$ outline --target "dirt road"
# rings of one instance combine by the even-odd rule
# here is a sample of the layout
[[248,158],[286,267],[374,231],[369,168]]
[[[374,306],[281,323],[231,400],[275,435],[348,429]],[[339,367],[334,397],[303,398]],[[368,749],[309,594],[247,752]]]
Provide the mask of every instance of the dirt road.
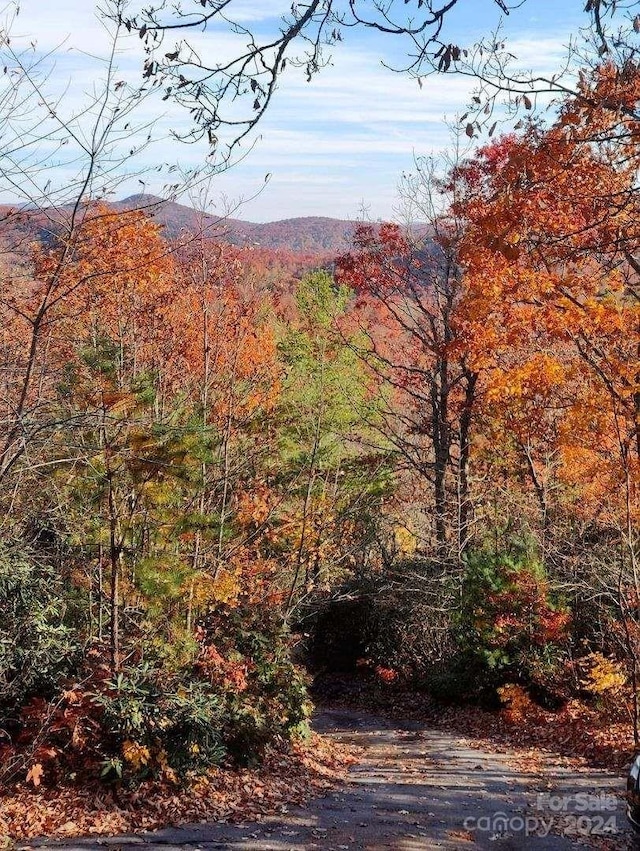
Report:
[[198,851],[314,851],[423,851],[427,849],[472,849],[552,851],[590,847],[620,849],[637,847],[625,821],[623,801],[618,797],[623,788],[623,780],[601,771],[579,771],[549,757],[533,769],[518,764],[515,753],[493,753],[490,748],[476,747],[456,735],[415,724],[401,724],[355,711],[325,710],[316,717],[316,728],[325,734],[363,749],[360,762],[352,768],[350,784],[326,797],[312,801],[307,807],[292,809],[253,824],[207,824],[171,828],[144,835],[69,841],[56,845],[65,851],[85,851],[89,848],[133,849],[137,847],[153,851]]

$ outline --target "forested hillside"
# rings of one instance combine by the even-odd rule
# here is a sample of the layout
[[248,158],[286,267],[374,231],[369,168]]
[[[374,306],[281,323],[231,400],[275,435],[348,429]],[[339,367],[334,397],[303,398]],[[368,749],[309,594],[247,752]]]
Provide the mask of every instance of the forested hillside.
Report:
[[[107,793],[135,813],[141,797],[173,801],[175,818],[197,817],[199,804],[180,811],[182,789],[210,802],[212,778],[288,754],[288,767],[308,757],[311,675],[362,676],[373,690],[407,689],[448,705],[489,707],[518,727],[543,712],[617,736],[606,753],[627,756],[638,743],[640,631],[638,546],[640,455],[640,212],[637,193],[640,67],[634,59],[619,68],[605,57],[547,122],[527,121],[514,133],[495,136],[436,178],[420,168],[403,188],[427,225],[416,235],[394,223],[352,225],[316,218],[257,226],[229,220],[217,230],[192,210],[139,195],[117,205],[81,197],[73,206],[4,213],[0,321],[0,622],[0,783],[0,833],[25,836],[60,828],[55,814],[36,819],[22,795]],[[158,804],[160,815],[131,825],[156,825],[168,812]]]
[[257,246],[268,249],[277,249],[330,256],[348,249],[356,226],[354,222],[324,217],[305,217],[261,223],[250,222],[231,217],[216,217],[209,214],[199,214],[187,205],[163,201],[153,196],[133,195],[116,204],[116,209],[146,209],[151,217],[163,226],[163,234],[172,240],[186,233],[197,233],[204,227],[210,229],[219,238],[239,246]]

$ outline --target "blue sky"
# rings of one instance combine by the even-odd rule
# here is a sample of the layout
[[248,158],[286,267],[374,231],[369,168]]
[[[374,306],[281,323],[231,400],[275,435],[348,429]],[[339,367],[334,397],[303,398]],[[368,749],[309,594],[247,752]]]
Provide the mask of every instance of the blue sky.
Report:
[[[399,206],[397,186],[401,173],[412,169],[414,155],[438,154],[451,146],[450,122],[463,112],[474,87],[470,79],[449,75],[428,77],[420,89],[416,81],[386,69],[381,62],[401,64],[405,42],[354,29],[347,29],[343,41],[332,50],[333,62],[308,84],[302,72],[294,69],[285,75],[253,146],[243,161],[208,184],[208,203],[219,212],[253,196],[234,214],[258,222],[311,214],[355,219],[364,208],[372,219],[393,218]],[[13,48],[35,41],[38,56],[56,50],[45,62],[48,71],[47,90],[53,97],[61,94],[60,111],[77,112],[94,91],[103,71],[100,59],[107,52],[108,40],[88,0],[21,0],[19,16],[12,25]],[[560,65],[570,36],[585,21],[583,0],[529,0],[504,21],[504,33],[523,66],[550,71]],[[183,168],[198,167],[208,152],[205,144],[185,146],[169,137],[168,130],[185,122],[184,115],[157,96],[140,105],[136,118],[140,124],[159,118],[153,130],[154,146],[140,155],[140,169],[163,161],[180,163]],[[500,18],[493,0],[462,0],[448,21],[447,40],[468,45],[490,32]],[[237,0],[244,19],[252,28],[269,30],[280,11],[290,8],[290,0]],[[132,37],[121,44],[117,60],[124,76],[134,79],[140,73],[140,40]],[[151,192],[159,190],[158,178],[150,174],[132,178],[118,187],[118,197],[144,188]],[[222,32],[198,37],[201,49],[222,52],[233,49],[232,37]],[[64,186],[71,164],[59,157],[57,169],[47,169],[47,179]],[[0,198],[11,198],[7,185],[0,187]]]

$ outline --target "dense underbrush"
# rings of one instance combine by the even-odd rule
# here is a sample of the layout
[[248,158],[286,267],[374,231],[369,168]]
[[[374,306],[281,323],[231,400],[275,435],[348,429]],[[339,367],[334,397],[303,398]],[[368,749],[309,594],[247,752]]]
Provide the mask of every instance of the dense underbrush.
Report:
[[333,674],[354,675],[373,701],[380,695],[412,692],[441,707],[473,705],[492,710],[505,710],[518,717],[534,710],[558,712],[578,703],[592,719],[599,716],[607,723],[633,724],[633,682],[623,651],[621,627],[612,610],[604,628],[602,606],[591,624],[580,607],[580,600],[560,594],[535,556],[524,548],[498,554],[482,548],[469,555],[460,571],[447,574],[430,564],[411,560],[398,568],[392,576],[373,573],[353,579],[330,599],[320,601],[309,611],[309,654],[317,683],[331,684]]
[[291,662],[288,637],[274,614],[255,608],[217,606],[196,625],[191,635],[164,645],[153,632],[130,642],[122,662],[114,669],[107,643],[85,637],[82,611],[73,607],[50,568],[16,549],[4,549],[0,561],[0,611],[3,627],[0,655],[0,779],[4,785],[27,779],[33,786],[88,782],[97,778],[108,784],[132,784],[154,777],[175,782],[218,765],[255,765],[277,742],[283,747],[308,735],[307,719],[310,713],[305,674]]

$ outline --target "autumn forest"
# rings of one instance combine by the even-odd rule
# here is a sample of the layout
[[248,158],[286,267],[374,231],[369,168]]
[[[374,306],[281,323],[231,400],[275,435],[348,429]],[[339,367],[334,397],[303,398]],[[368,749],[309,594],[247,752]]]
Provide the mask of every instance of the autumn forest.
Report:
[[0,329],[0,620],[0,834],[18,838],[54,832],[72,816],[56,817],[42,798],[56,789],[73,801],[75,826],[82,789],[99,790],[135,814],[138,789],[157,804],[155,813],[102,821],[98,833],[163,824],[175,789],[185,789],[180,811],[186,820],[216,816],[204,794],[213,777],[265,766],[280,752],[294,774],[308,756],[313,701],[334,693],[338,680],[356,681],[365,704],[407,694],[448,710],[471,706],[525,726],[525,716],[571,718],[571,731],[599,730],[619,767],[639,743],[640,703],[640,211],[638,195],[640,66],[636,54],[619,63],[604,52],[542,120],[527,95],[518,95],[519,126],[481,132],[474,118],[462,118],[462,135],[479,137],[476,149],[440,168],[420,157],[400,188],[412,211],[412,222],[356,222],[344,247],[274,249],[228,239],[222,221],[170,228],[161,218],[162,201],[147,194],[120,206],[80,191],[71,205],[2,206]]

